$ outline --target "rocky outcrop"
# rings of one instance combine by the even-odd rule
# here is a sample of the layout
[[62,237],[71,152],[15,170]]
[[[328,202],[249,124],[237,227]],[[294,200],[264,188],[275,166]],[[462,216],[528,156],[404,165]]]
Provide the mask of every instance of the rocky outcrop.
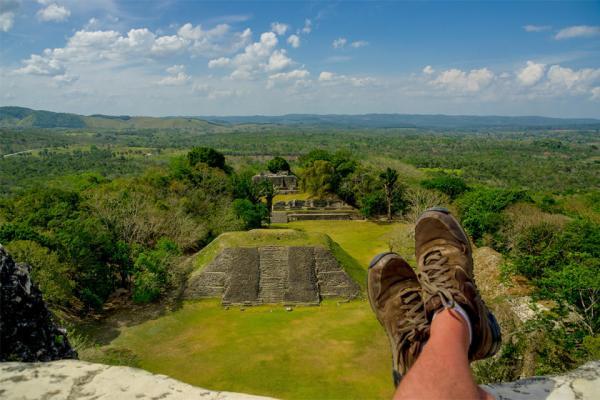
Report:
[[26,264],[16,264],[4,248],[0,245],[0,361],[45,361],[77,358],[77,354],[71,347],[67,339],[65,330],[56,326],[48,309],[42,298],[42,294],[36,285],[31,281],[30,272],[31,267]]
[[600,361],[594,361],[586,364],[575,370],[563,375],[543,377],[535,377],[523,379],[514,382],[491,385],[482,385],[483,388],[494,395],[497,400],[585,400],[599,399],[600,394]]
[[196,399],[211,400],[265,400],[269,398],[236,393],[212,391],[189,385],[162,375],[157,375],[138,369],[128,367],[104,365],[72,360],[41,363],[24,363],[12,362],[0,364],[0,398],[10,400],[67,399],[71,400],[102,399],[136,400],[151,399],[178,400]]
[[252,247],[226,248],[208,265],[201,272],[191,275],[185,291],[185,297],[189,299],[217,297],[222,297],[223,304],[246,304],[250,305],[274,303],[295,304],[318,304],[322,298],[332,297],[353,298],[359,295],[361,289],[347,274],[329,250],[323,247],[295,246],[265,246],[261,247]]

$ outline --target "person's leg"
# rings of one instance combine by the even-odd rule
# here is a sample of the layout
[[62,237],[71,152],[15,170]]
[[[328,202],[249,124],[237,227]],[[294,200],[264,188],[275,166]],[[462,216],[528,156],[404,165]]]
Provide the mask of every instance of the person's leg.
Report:
[[431,324],[429,339],[415,363],[402,380],[395,393],[394,399],[493,399],[493,397],[477,386],[471,373],[468,360],[469,339],[468,326],[464,320],[458,313],[445,309],[436,315]]

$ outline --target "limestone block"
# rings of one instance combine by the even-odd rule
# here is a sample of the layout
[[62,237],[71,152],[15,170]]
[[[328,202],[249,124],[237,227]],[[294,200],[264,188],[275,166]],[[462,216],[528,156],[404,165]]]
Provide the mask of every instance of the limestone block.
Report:
[[246,302],[254,303],[258,302],[259,280],[259,256],[257,248],[235,248],[230,250],[231,262],[229,269],[230,277],[222,301],[232,304],[242,304]]
[[489,385],[482,385],[482,387],[493,395],[498,399],[523,400],[535,400],[539,399],[552,400],[590,400],[599,398],[600,390],[600,361],[592,361],[575,370],[560,376],[536,377],[522,379],[514,382],[504,383]]
[[27,363],[9,362],[0,364],[0,398],[8,400],[32,400],[43,399],[104,400],[113,399],[128,400],[151,399],[178,400],[194,399],[215,400],[265,400],[269,398],[237,393],[212,391],[189,385],[163,375],[155,375],[140,369],[120,366],[111,366],[72,360],[62,360],[53,362],[37,363]]
[[309,247],[289,247],[288,270],[288,281],[284,297],[284,301],[288,303],[294,303],[319,304],[319,296],[317,286],[317,281],[314,266],[314,255],[313,248]]
[[258,296],[261,303],[279,303],[283,301],[285,288],[287,280],[288,248],[280,246],[267,246],[258,248],[260,262],[259,263],[259,292]]

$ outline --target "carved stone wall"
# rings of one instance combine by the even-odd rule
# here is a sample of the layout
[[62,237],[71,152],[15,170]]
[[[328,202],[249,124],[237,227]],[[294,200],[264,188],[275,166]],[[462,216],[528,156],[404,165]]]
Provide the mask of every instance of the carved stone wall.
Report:
[[253,176],[252,180],[254,183],[258,183],[261,181],[266,180],[270,181],[279,193],[293,193],[297,192],[298,185],[297,176],[286,173],[280,173],[276,174],[263,172],[263,173]]
[[321,247],[297,246],[266,246],[255,248],[226,248],[202,271],[189,277],[184,296],[189,299],[221,297],[223,304],[247,304],[251,305],[275,303],[294,304],[318,304],[322,298],[331,297],[353,298],[359,295],[361,289],[346,273],[329,250]]

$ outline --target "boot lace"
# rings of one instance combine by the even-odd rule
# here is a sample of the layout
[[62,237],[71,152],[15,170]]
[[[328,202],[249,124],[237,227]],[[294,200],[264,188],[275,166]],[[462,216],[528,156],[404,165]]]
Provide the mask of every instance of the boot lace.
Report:
[[451,308],[455,305],[454,294],[460,295],[460,292],[454,287],[451,271],[452,266],[447,264],[449,258],[444,256],[439,250],[435,250],[425,256],[424,264],[427,272],[419,271],[418,276],[421,286],[426,295],[425,303],[437,295],[440,299],[444,308]]
[[396,325],[397,339],[397,348],[401,349],[412,342],[417,341],[424,337],[428,329],[429,323],[426,317],[424,306],[421,297],[420,289],[418,288],[406,288],[399,293],[403,300],[399,312],[403,317],[397,319]]

